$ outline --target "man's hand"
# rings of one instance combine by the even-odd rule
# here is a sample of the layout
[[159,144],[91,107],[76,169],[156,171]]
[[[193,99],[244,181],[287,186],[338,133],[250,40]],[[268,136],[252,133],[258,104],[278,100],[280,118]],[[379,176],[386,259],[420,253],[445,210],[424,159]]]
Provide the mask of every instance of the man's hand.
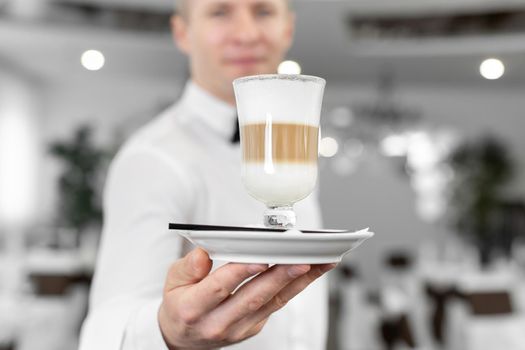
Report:
[[[163,299],[158,316],[160,327],[164,338],[170,349],[210,349],[226,346],[242,341],[259,333],[270,315],[284,306],[295,296],[321,275],[335,267],[335,264],[315,265],[275,265],[270,268],[266,265],[229,263],[219,268],[210,274],[212,263],[205,251],[201,249],[195,249],[183,258],[174,263],[170,268],[164,288]],[[242,284],[249,277],[254,277],[246,283]]]

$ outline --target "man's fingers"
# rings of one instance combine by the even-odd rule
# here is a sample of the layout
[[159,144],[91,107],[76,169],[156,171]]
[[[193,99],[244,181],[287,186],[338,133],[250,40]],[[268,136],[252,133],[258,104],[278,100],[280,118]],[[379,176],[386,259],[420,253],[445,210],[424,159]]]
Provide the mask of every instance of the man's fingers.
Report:
[[275,295],[271,300],[258,310],[250,315],[248,315],[243,319],[238,322],[235,326],[242,330],[245,329],[250,329],[255,325],[268,318],[271,314],[285,306],[288,302],[306,288],[310,284],[325,273],[334,268],[337,264],[324,264],[322,265],[313,265],[310,271],[309,271],[304,275],[291,282]]
[[277,265],[253,279],[248,283],[243,285],[234,295],[223,303],[210,313],[209,317],[209,321],[214,323],[218,322],[224,325],[230,325],[257,311],[267,303],[288,284],[306,273],[310,270],[310,265]]
[[189,253],[183,258],[176,261],[170,268],[168,272],[164,290],[165,293],[179,287],[199,282],[208,275],[212,267],[212,262],[209,258],[208,254],[201,248],[196,248]]
[[262,321],[248,329],[241,329],[237,327],[236,326],[233,332],[230,336],[230,339],[234,341],[234,342],[238,342],[251,337],[259,333],[263,328],[268,320],[268,318],[262,320]]
[[227,298],[242,282],[251,277],[266,270],[269,266],[261,264],[245,264],[229,263],[219,268],[200,282],[187,289],[180,297],[181,303],[185,309],[190,310],[186,313],[192,315],[187,317],[190,322],[198,319],[203,315],[214,309]]

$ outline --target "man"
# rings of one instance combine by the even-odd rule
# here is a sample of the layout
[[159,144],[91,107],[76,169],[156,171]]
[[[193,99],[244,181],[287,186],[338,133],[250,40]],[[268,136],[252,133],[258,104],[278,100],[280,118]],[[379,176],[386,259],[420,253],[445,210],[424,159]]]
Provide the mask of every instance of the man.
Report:
[[[212,263],[204,250],[196,249],[182,258],[182,240],[176,233],[167,231],[168,222],[246,225],[260,222],[264,207],[244,191],[240,177],[240,152],[238,144],[231,142],[236,119],[232,80],[242,76],[275,72],[292,42],[294,18],[286,0],[186,0],[178,3],[179,9],[171,21],[176,44],[189,58],[191,77],[180,100],[130,139],[116,157],[109,172],[104,198],[105,220],[97,271],[94,280],[89,314],[82,331],[81,349],[210,349],[222,347],[237,349],[324,349],[327,318],[327,283],[323,278],[304,289],[335,265],[297,265],[225,264],[212,270]],[[303,226],[320,227],[319,207],[313,195],[296,205],[299,220]]]

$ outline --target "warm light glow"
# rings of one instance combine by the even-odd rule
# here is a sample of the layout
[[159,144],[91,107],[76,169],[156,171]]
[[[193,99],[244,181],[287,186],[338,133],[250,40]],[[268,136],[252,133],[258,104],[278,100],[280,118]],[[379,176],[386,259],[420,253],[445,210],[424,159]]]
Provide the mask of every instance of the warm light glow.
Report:
[[438,169],[435,169],[431,171],[424,171],[418,172],[413,175],[411,179],[411,185],[415,191],[419,194],[432,195],[441,193],[445,189],[447,182],[446,174]]
[[278,67],[278,73],[281,74],[299,74],[301,73],[301,69],[300,65],[296,62],[291,60],[287,60],[280,63]]
[[399,135],[391,135],[384,138],[381,142],[380,147],[381,151],[385,156],[394,157],[405,156],[407,152],[407,140],[405,136]]
[[434,167],[439,161],[440,155],[428,133],[424,132],[414,132],[409,137],[407,152],[408,156],[408,164],[415,170],[420,171]]
[[81,62],[84,68],[91,71],[95,71],[99,70],[104,66],[105,62],[105,58],[103,54],[99,51],[97,50],[87,50],[82,54],[81,58]]
[[319,150],[320,155],[324,157],[333,157],[338,151],[338,141],[331,137],[325,137],[321,139]]
[[490,80],[494,80],[498,79],[502,77],[505,71],[505,67],[502,61],[498,59],[494,58],[490,58],[483,61],[480,66],[480,74],[486,79]]

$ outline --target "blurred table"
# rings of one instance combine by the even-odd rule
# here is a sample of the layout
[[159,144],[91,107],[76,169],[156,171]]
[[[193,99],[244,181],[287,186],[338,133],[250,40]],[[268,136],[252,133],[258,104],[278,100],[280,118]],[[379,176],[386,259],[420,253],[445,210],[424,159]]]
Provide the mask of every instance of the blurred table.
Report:
[[514,299],[521,275],[511,263],[502,263],[490,269],[482,270],[474,267],[449,263],[441,263],[434,266],[427,265],[422,271],[423,279],[426,285],[427,294],[434,303],[434,308],[431,318],[432,327],[435,340],[448,349],[474,350],[491,349],[525,349],[525,335],[517,329],[525,329],[525,318],[521,310],[515,306]]
[[27,254],[26,265],[27,274],[33,286],[35,294],[43,296],[64,295],[69,289],[78,284],[90,285],[93,273],[94,266],[85,263],[78,251],[72,250],[34,249]]
[[62,250],[43,248],[34,248],[27,252],[25,262],[25,270],[31,286],[31,293],[26,296],[24,321],[20,327],[17,345],[17,350],[66,350],[76,348],[81,323],[87,312],[87,307],[89,288],[94,267],[92,263],[87,263],[80,251],[71,249]]

